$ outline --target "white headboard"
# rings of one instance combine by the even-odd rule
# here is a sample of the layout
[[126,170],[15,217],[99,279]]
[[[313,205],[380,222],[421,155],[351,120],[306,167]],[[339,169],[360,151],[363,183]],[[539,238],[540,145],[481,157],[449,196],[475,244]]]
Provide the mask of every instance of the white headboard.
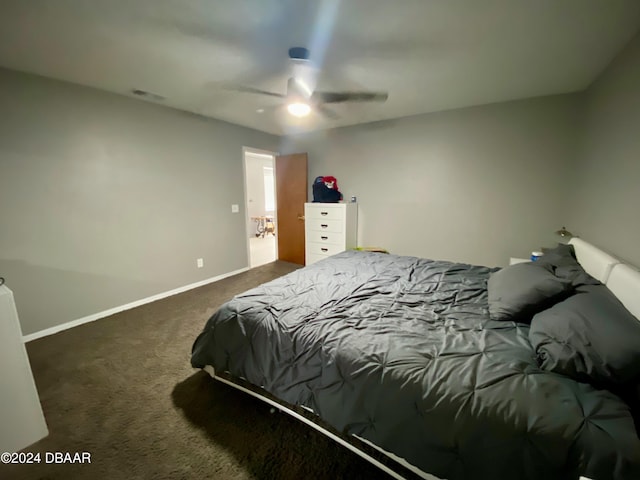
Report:
[[606,285],[621,302],[636,318],[640,321],[640,271],[629,265],[622,263],[614,257],[581,239],[573,237],[569,242],[574,247],[577,259],[586,272]]
[[578,261],[587,273],[601,282],[606,284],[613,267],[615,265],[620,263],[620,261],[603,251],[579,238],[575,237],[568,242],[574,246],[576,256]]
[[606,285],[629,311],[640,321],[640,272],[625,264],[616,264],[613,268],[610,274]]

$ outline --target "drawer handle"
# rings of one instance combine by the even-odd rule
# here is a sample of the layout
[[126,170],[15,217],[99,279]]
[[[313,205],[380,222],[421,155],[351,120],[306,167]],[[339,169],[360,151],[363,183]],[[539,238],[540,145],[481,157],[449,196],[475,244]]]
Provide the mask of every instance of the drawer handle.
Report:
[[329,226],[326,224],[321,224],[321,226],[320,224],[321,228],[326,228]]
[[321,212],[320,212],[322,216],[324,216],[328,215],[328,212],[323,211]]
[[328,250],[328,248],[321,248],[322,253],[323,252],[327,252]]
[[321,236],[321,238],[320,236],[321,240],[328,240],[328,237],[326,236]]

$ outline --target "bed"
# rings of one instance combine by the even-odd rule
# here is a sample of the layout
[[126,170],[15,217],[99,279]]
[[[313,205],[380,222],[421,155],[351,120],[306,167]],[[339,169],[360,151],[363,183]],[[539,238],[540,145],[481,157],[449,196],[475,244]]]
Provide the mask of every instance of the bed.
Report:
[[[573,239],[571,247],[562,246],[548,255],[547,264],[511,266],[503,269],[376,253],[349,250],[238,295],[221,307],[208,321],[192,347],[192,367],[205,369],[215,378],[262,399],[318,429],[399,479],[415,476],[427,479],[576,479],[582,476],[598,480],[640,478],[640,442],[634,421],[640,384],[640,273],[581,239]],[[528,299],[532,292],[543,299]]]

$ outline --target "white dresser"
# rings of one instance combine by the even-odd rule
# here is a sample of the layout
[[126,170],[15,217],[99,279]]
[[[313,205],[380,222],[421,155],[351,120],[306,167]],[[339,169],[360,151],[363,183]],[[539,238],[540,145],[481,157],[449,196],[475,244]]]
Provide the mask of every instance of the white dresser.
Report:
[[357,203],[305,203],[305,248],[306,266],[328,257],[357,246]]

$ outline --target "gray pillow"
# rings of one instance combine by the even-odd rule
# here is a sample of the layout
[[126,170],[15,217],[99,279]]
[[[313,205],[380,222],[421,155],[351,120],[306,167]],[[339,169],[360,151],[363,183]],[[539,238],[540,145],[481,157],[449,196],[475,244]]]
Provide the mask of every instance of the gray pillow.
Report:
[[588,285],[600,285],[601,283],[589,275],[577,261],[573,245],[567,244],[559,244],[554,249],[547,249],[543,248],[544,255],[536,261],[539,265],[547,267],[558,277],[567,280],[571,281],[573,286]]
[[488,283],[488,298],[490,319],[495,320],[529,321],[534,314],[547,308],[566,297],[571,289],[571,282],[557,277],[551,272],[551,267],[533,262],[512,265],[491,274]]
[[543,369],[559,373],[602,388],[608,388],[613,385],[637,385],[640,380],[640,323],[617,299],[604,285],[580,287],[575,295],[536,315],[532,320],[529,337],[536,351],[539,363]]

